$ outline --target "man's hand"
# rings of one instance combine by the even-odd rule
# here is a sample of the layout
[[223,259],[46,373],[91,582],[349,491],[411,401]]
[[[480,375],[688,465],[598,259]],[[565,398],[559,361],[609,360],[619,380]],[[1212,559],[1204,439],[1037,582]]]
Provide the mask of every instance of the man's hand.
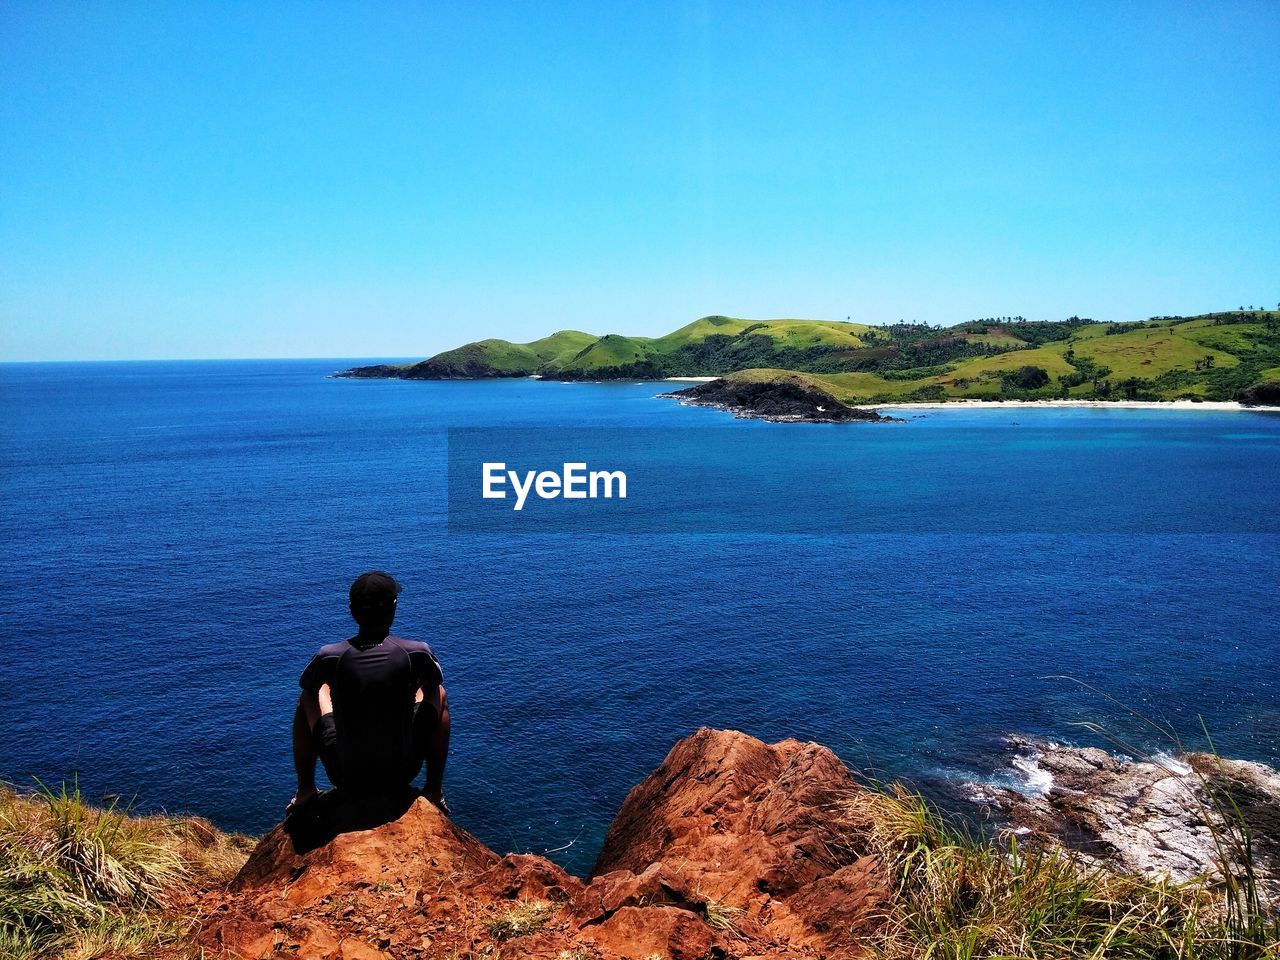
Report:
[[314,784],[306,787],[299,787],[293,798],[289,802],[286,806],[285,811],[287,814],[307,803],[319,794]]

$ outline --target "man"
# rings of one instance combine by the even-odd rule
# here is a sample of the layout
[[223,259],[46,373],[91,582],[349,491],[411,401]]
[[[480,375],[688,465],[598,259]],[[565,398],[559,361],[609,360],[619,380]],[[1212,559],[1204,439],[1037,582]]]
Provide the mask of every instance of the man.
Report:
[[357,578],[349,590],[350,613],[360,629],[353,638],[320,648],[300,677],[301,691],[293,723],[293,750],[298,789],[287,809],[292,809],[316,796],[315,769],[318,756],[330,781],[341,793],[355,795],[400,791],[414,779],[426,761],[425,797],[446,812],[442,788],[450,736],[449,706],[439,663],[427,644],[389,635],[402,585],[384,571],[370,571]]

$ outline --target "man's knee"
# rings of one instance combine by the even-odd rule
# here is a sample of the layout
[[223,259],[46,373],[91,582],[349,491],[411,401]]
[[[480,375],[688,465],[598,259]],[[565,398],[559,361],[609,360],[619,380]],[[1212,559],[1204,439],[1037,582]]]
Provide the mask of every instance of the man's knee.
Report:
[[437,720],[441,719],[448,709],[448,703],[447,692],[442,684],[431,690],[418,689],[416,696],[416,713],[420,716],[425,712],[430,714]]
[[414,716],[415,736],[420,748],[426,750],[435,734],[442,726],[448,723],[448,701],[445,689],[442,685],[431,691],[418,691],[423,695],[415,706]]
[[305,722],[305,728],[310,731],[315,729],[317,723],[322,715],[331,714],[332,709],[328,694],[327,685],[321,687],[319,691],[313,692],[304,690],[300,695],[298,700],[297,713]]

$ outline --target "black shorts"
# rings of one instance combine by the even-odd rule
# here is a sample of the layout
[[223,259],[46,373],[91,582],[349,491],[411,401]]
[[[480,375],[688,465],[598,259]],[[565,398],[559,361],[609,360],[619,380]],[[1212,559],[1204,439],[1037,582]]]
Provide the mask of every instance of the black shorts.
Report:
[[[362,785],[378,788],[403,786],[417,777],[425,761],[426,753],[433,732],[439,718],[434,708],[424,702],[418,702],[414,704],[413,721],[413,757],[399,784]],[[337,731],[333,713],[321,715],[313,728],[312,735],[319,759],[332,786],[352,788],[356,785],[343,784],[339,756]]]

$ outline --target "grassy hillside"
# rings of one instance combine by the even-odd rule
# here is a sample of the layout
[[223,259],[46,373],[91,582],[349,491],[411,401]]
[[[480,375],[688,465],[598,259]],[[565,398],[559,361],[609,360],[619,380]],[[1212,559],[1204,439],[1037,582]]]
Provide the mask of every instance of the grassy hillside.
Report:
[[748,376],[757,380],[786,370],[811,375],[848,403],[986,398],[1180,399],[1228,400],[1269,381],[1280,380],[1280,312],[1250,310],[1186,317],[1162,317],[1134,323],[1107,324],[1074,317],[1064,321],[1029,321],[1019,318],[966,322],[946,329],[917,323],[878,326],[833,321],[786,319],[758,321],[720,316],[703,317],[661,337],[596,336],[567,330],[527,345],[484,339],[406,366],[357,368],[346,375],[419,379],[471,378],[539,375],[565,380],[654,379],[676,376]]
[[563,331],[525,345],[498,339],[479,340],[413,364],[360,367],[346,372],[342,376],[417,379],[470,379],[540,375],[569,379],[663,378],[669,376],[714,375],[767,364],[807,369],[811,364],[866,348],[863,336],[873,329],[865,325],[833,321],[786,319],[759,321],[718,316],[701,318],[657,339],[610,334],[600,337],[576,331]]
[[407,378],[439,379],[517,376],[528,376],[562,364],[597,340],[595,335],[566,329],[530,343],[518,344],[499,339],[481,340],[437,355],[423,362],[405,366],[403,375]]
[[1280,312],[1237,312],[1127,324],[1087,324],[1038,346],[1028,343],[999,352],[924,368],[848,372],[815,370],[800,372],[770,367],[733,372],[729,379],[755,381],[797,376],[848,404],[959,399],[1054,399],[1231,400],[1257,384],[1280,379]]

